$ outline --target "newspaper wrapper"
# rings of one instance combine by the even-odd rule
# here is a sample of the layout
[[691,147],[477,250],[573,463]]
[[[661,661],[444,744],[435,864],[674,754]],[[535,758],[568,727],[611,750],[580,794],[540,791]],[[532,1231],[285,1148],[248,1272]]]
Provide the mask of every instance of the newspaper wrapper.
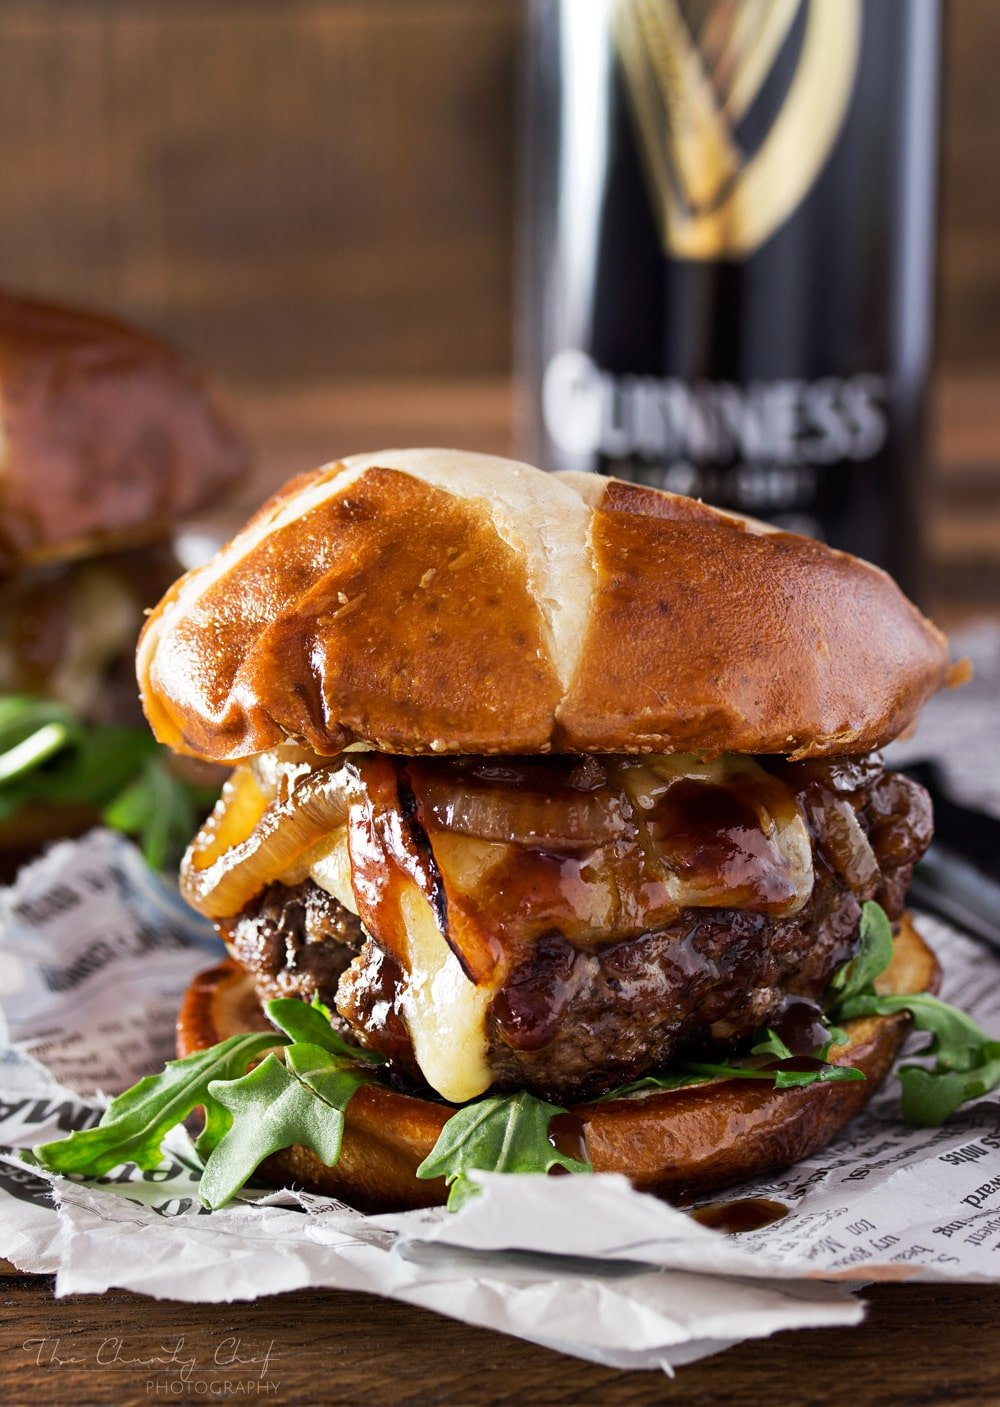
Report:
[[[250,1188],[226,1208],[208,1214],[197,1200],[199,1162],[183,1129],[168,1134],[162,1168],[144,1174],[129,1165],[93,1182],[50,1176],[24,1163],[17,1151],[97,1122],[106,1097],[169,1059],[179,998],[194,972],[218,959],[221,951],[212,933],[118,836],[96,832],[55,848],[0,895],[0,1253],[23,1270],[55,1274],[57,1294],[127,1289],[178,1300],[231,1301],[306,1287],[352,1288],[392,1297],[595,1361],[629,1368],[672,1368],[739,1341],[797,1327],[854,1324],[864,1313],[851,1288],[875,1280],[1000,1281],[1000,1091],[962,1108],[941,1129],[913,1130],[902,1124],[894,1079],[831,1146],[779,1176],[727,1192],[724,1201],[762,1196],[787,1208],[780,1220],[752,1232],[725,1236],[612,1175],[565,1177],[483,1175],[481,1193],[456,1214],[440,1210],[367,1218],[331,1198]],[[945,966],[944,994],[994,1032],[1000,1031],[1000,956],[924,916],[918,923]],[[984,721],[996,722],[996,693],[982,699]],[[986,800],[997,803],[999,777]]]
[[[144,1174],[129,1166],[88,1183],[43,1175],[20,1160],[15,1151],[97,1121],[104,1099],[169,1057],[178,998],[194,971],[219,956],[215,938],[121,838],[98,831],[52,850],[0,898],[0,979],[7,1040],[0,1063],[0,1253],[25,1270],[56,1273],[58,1293],[97,1292],[116,1286],[162,1297],[214,1301],[254,1297],[306,1286],[356,1289],[387,1295],[605,1363],[666,1368],[732,1342],[791,1327],[854,1324],[864,1311],[839,1282],[897,1279],[1000,1280],[1000,1100],[986,1098],[935,1130],[909,1131],[899,1121],[897,1091],[890,1085],[833,1146],[777,1178],[746,1186],[731,1196],[764,1196],[789,1208],[780,1222],[741,1236],[722,1236],[616,1177],[482,1176],[483,1192],[456,1215],[440,1210],[368,1218],[331,1199],[297,1193],[252,1191],[220,1212],[206,1213],[197,1198],[198,1161],[183,1129],[170,1134],[163,1168]],[[946,992],[987,1025],[1000,1028],[1000,968],[978,947],[934,921],[921,920],[948,973]]]

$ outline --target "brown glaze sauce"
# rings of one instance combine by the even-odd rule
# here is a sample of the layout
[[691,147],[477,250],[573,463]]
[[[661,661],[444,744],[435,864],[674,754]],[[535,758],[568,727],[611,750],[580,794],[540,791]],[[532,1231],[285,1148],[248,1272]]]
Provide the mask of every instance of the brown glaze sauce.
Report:
[[686,779],[673,783],[646,818],[647,831],[670,870],[702,888],[709,888],[721,907],[742,907],[777,915],[793,901],[797,890],[781,853],[762,829],[757,808],[765,804],[773,813],[791,805],[783,784],[771,778],[721,785]]
[[690,1218],[702,1225],[729,1235],[755,1231],[778,1221],[788,1215],[789,1208],[781,1203],[766,1198],[747,1198],[724,1202],[712,1203],[689,1212]]
[[803,996],[787,995],[779,1011],[767,1023],[784,1042],[795,1056],[812,1056],[829,1041],[829,1037],[822,1007],[816,1002]]
[[[557,1151],[566,1156],[584,1162],[590,1160],[585,1136],[586,1128],[584,1121],[577,1115],[569,1112],[555,1115],[549,1124],[549,1141]],[[553,1171],[569,1171],[564,1169],[553,1169]]]
[[[469,933],[490,949],[487,932],[509,958],[521,945],[531,945],[545,932],[557,931],[576,946],[635,936],[674,922],[680,910],[674,885],[683,884],[686,906],[737,908],[779,917],[793,904],[797,890],[784,853],[762,824],[761,815],[785,818],[797,815],[796,802],[785,783],[762,771],[745,772],[729,781],[658,778],[630,759],[558,758],[394,760],[412,788],[419,820],[436,854],[436,838],[449,831],[448,795],[497,798],[497,816],[509,815],[520,836],[488,835],[494,854],[470,891],[442,866],[449,918],[467,921]],[[544,839],[568,813],[583,831],[577,843],[565,839],[547,846]],[[630,788],[640,775],[641,805],[632,799]],[[357,763],[363,778],[372,763],[366,758]],[[539,840],[526,842],[535,821]],[[475,826],[463,833],[476,840]]]

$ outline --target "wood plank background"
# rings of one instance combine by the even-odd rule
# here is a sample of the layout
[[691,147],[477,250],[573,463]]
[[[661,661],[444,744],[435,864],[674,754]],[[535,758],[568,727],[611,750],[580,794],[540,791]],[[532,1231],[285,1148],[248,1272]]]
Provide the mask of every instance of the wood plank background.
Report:
[[[113,308],[185,344],[228,382],[242,386],[316,383],[343,376],[484,376],[505,372],[510,361],[516,67],[524,12],[519,0],[138,0],[4,0],[0,7],[0,170],[3,174],[0,281],[19,289]],[[1000,184],[994,179],[1000,140],[1000,5],[994,0],[948,0],[941,257],[941,361],[951,371],[1000,361]]]
[[0,279],[11,286],[112,308],[184,343],[229,381],[309,381],[342,374],[500,370],[508,363],[514,66],[520,8],[518,0],[156,0],[6,0],[0,7],[0,165],[5,177],[0,239]]

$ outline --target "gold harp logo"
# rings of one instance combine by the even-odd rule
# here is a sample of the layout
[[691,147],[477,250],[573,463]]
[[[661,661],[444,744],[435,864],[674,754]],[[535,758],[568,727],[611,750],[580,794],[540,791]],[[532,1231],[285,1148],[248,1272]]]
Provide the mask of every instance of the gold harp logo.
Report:
[[[862,0],[615,0],[614,32],[664,250],[677,257],[696,260],[742,258],[753,252],[791,216],[820,173],[842,126],[853,88],[860,42]],[[761,110],[764,100],[779,105],[760,136]]]

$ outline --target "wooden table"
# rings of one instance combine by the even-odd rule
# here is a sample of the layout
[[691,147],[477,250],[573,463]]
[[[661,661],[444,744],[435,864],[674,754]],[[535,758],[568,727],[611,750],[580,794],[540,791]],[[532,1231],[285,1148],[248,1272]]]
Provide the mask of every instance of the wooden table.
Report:
[[[89,1404],[217,1401],[198,1384],[229,1381],[231,1400],[249,1399],[247,1384],[274,1384],[274,1391],[256,1390],[255,1400],[334,1407],[557,1407],[586,1403],[601,1407],[642,1407],[656,1403],[768,1407],[921,1407],[989,1407],[1000,1402],[997,1331],[1000,1320],[1000,1289],[899,1287],[872,1289],[870,1318],[858,1329],[794,1332],[742,1346],[680,1370],[673,1382],[658,1372],[626,1372],[598,1367],[494,1333],[445,1320],[421,1310],[359,1294],[305,1291],[247,1304],[220,1306],[156,1303],[123,1293],[53,1301],[47,1280],[11,1277],[0,1281],[0,1359],[5,1402],[36,1407],[85,1407]],[[169,1355],[183,1339],[176,1358],[197,1360],[188,1391],[147,1390],[147,1384],[178,1382],[171,1369],[146,1368],[136,1361]],[[261,1359],[269,1353],[264,1379],[258,1380]],[[236,1356],[258,1362],[230,1366]]]
[[[862,1329],[796,1332],[745,1345],[681,1370],[673,1383],[658,1373],[628,1373],[599,1368],[483,1330],[469,1328],[419,1310],[357,1294],[307,1291],[230,1307],[157,1303],[125,1293],[54,1300],[48,1279],[13,1275],[0,1278],[0,1375],[7,1403],[38,1406],[223,1400],[221,1382],[234,1400],[398,1407],[595,1403],[629,1407],[662,1402],[757,1407],[949,1404],[1000,1405],[1000,1288],[905,1286],[875,1288],[866,1295],[872,1310]],[[245,496],[247,507],[286,477],[334,455],[391,444],[448,443],[504,454],[511,444],[511,395],[506,382],[389,385],[371,382],[238,397],[238,407],[258,450],[258,471]],[[938,452],[927,498],[934,606],[948,623],[985,611],[1000,612],[1000,418],[995,411],[1000,374],[945,385],[938,395]],[[176,1357],[196,1360],[187,1389],[169,1369],[148,1369],[138,1361],[162,1355],[182,1340]],[[270,1353],[263,1378],[259,1359]]]

